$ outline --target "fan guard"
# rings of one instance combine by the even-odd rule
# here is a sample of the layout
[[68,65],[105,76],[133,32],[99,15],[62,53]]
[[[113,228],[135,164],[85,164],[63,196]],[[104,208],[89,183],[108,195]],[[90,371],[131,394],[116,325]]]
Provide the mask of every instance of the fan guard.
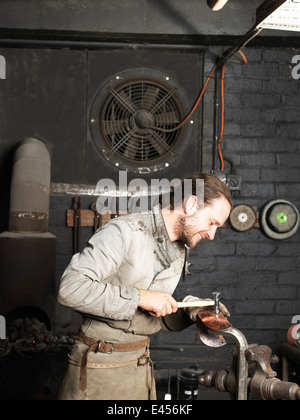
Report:
[[187,141],[187,128],[183,127],[171,132],[162,131],[176,128],[185,116],[185,108],[179,95],[177,86],[167,82],[169,78],[159,73],[159,77],[139,76],[131,77],[117,76],[98,92],[94,100],[91,113],[91,132],[95,143],[102,155],[110,162],[119,168],[134,172],[144,173],[153,172],[167,168],[181,155]]

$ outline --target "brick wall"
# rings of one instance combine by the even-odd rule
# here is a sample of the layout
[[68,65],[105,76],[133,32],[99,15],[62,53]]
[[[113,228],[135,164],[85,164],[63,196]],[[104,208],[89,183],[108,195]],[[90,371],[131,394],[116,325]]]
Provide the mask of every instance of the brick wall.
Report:
[[[300,203],[300,145],[299,136],[300,82],[291,77],[291,59],[297,52],[291,49],[256,49],[248,48],[244,52],[249,62],[244,66],[233,58],[226,66],[225,83],[225,126],[223,142],[223,154],[232,160],[237,174],[242,176],[243,183],[242,190],[235,198],[235,204],[243,203],[253,206],[258,212],[269,201],[276,198],[282,198],[292,201],[299,209]],[[255,228],[243,234],[228,228],[219,229],[214,242],[204,242],[191,252],[189,257],[191,274],[178,288],[175,296],[179,299],[190,293],[200,297],[209,297],[215,289],[222,293],[222,300],[230,311],[232,325],[243,332],[250,343],[268,344],[276,353],[284,340],[293,315],[300,314],[299,270],[300,266],[300,241],[299,232],[293,237],[284,241],[275,241],[265,236],[260,229]],[[171,334],[160,332],[152,338],[152,356],[157,368],[181,368],[194,365],[204,369],[211,368],[215,369],[224,368],[231,362],[230,347],[234,343],[220,349],[210,349],[201,344],[193,326],[183,332]],[[71,198],[51,197],[51,230],[58,238],[58,280],[71,256],[72,229],[65,227],[65,210],[71,207]],[[203,171],[210,171],[212,163],[213,117],[213,82],[205,95],[203,113]],[[208,74],[215,60],[215,54],[221,56],[221,48],[213,48],[207,51],[204,72]],[[63,319],[66,325],[74,320],[74,315],[59,306],[58,318]],[[88,229],[84,233],[86,240],[93,231]],[[91,198],[84,205],[90,204]]]
[[[300,83],[291,77],[291,59],[297,52],[287,49],[248,49],[243,50],[249,62],[245,66],[232,58],[226,67],[225,82],[225,126],[223,142],[223,153],[234,162],[237,175],[242,175],[243,185],[241,193],[235,197],[235,204],[248,204],[258,211],[272,199],[280,198],[291,200],[299,209],[300,201],[300,148],[299,135]],[[190,253],[190,269],[192,273],[177,291],[178,296],[189,293],[202,297],[210,296],[215,289],[221,292],[223,301],[230,310],[232,324],[244,333],[249,343],[268,344],[276,353],[284,340],[293,315],[300,313],[300,296],[299,281],[300,255],[299,232],[289,240],[275,241],[265,236],[260,229],[255,228],[245,233],[223,228],[219,230],[214,242],[202,243]],[[206,348],[200,345],[193,326],[187,332],[181,333],[180,343],[193,345],[189,349],[172,355],[176,359],[180,353],[184,360],[190,356],[196,365],[203,368],[225,368],[229,350]],[[212,132],[212,116],[213,86],[211,86],[205,98],[204,119],[204,152],[211,150]],[[204,156],[204,167],[207,171],[211,166],[209,155]],[[207,73],[212,65],[212,60],[207,58],[205,68]],[[160,342],[166,343],[165,335],[161,335]],[[180,339],[174,338],[176,344]]]

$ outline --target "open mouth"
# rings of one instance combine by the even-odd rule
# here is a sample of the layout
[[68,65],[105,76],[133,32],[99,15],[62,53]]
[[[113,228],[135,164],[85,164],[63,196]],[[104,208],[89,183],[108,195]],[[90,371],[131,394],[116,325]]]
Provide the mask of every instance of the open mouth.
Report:
[[206,238],[206,234],[202,233],[199,233],[197,234],[199,241]]

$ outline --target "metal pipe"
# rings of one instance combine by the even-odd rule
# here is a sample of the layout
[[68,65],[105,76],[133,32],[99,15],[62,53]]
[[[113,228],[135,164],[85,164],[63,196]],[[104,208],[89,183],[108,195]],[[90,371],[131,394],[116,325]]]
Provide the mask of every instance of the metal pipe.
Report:
[[133,36],[124,41],[110,40],[99,41],[95,40],[85,40],[83,37],[75,41],[70,38],[65,40],[50,39],[27,39],[24,34],[24,38],[0,38],[0,47],[9,48],[46,48],[65,49],[88,50],[109,50],[113,49],[132,50],[169,50],[180,51],[203,52],[203,45],[207,45],[207,43],[211,38],[207,36],[203,36],[196,40],[190,37],[178,39],[174,37],[167,39],[162,43],[160,38],[159,40],[148,38],[135,39]]
[[233,46],[227,49],[219,60],[217,64],[218,68],[222,68],[223,65],[234,55],[240,50],[242,49],[253,39],[262,31],[262,28],[257,28],[259,27],[254,26]]
[[14,232],[48,232],[49,205],[50,189],[50,157],[49,152],[45,145],[40,141],[34,138],[26,138],[17,149],[15,154],[12,177],[11,190],[9,224],[9,231]]
[[248,364],[245,353],[248,347],[248,344],[246,339],[242,332],[235,328],[231,327],[224,330],[217,330],[207,329],[209,334],[227,336],[233,338],[237,344],[238,355],[237,370],[237,381],[236,400],[247,400],[247,396],[248,394],[247,390],[248,386]]
[[214,104],[214,131],[213,135],[214,139],[213,156],[213,171],[217,171],[221,168],[219,168],[218,149],[218,145],[220,137],[220,133],[221,111],[221,94],[220,96],[221,90],[221,67],[218,66],[215,72],[215,81]]

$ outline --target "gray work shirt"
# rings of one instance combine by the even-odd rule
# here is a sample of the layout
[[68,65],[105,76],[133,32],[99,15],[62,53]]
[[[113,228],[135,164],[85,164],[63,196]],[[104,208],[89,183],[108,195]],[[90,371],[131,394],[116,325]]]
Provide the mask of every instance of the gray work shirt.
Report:
[[62,278],[58,293],[58,300],[61,304],[72,308],[88,317],[101,321],[114,329],[122,330],[123,332],[141,335],[148,335],[160,330],[161,326],[160,321],[138,307],[139,301],[139,289],[164,291],[173,294],[181,275],[185,259],[185,246],[180,242],[171,242],[166,229],[159,204],[150,211],[144,213],[127,215],[112,220],[99,229],[90,240],[87,247],[79,254],[74,255]]

